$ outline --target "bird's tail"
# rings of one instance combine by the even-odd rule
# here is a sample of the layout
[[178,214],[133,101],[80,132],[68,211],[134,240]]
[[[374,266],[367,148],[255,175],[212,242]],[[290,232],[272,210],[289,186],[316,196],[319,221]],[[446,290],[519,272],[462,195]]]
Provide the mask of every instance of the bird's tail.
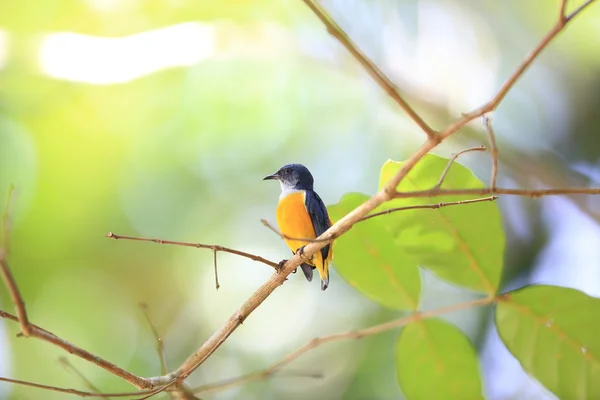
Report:
[[329,264],[326,259],[322,264],[322,268],[317,268],[320,276],[321,282],[321,290],[324,291],[326,290],[329,284]]

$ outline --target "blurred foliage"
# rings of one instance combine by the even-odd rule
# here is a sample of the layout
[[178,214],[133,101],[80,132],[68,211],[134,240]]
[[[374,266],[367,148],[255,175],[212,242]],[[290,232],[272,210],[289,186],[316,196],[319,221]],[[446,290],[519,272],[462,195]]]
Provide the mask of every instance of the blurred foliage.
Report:
[[440,319],[435,318],[413,322],[403,328],[398,340],[396,351],[396,365],[399,384],[408,399],[442,398],[447,399],[482,399],[482,385],[479,365],[476,352],[470,341],[457,327]]
[[526,371],[532,374],[549,389],[562,399],[579,398],[592,399],[600,397],[600,363],[598,357],[600,353],[600,340],[597,334],[600,324],[597,317],[600,310],[600,299],[594,298],[574,289],[543,285],[535,285],[507,293],[497,307],[495,319],[500,336],[510,351],[519,361]]
[[[169,367],[175,367],[196,348],[272,273],[267,267],[226,255],[218,256],[222,289],[214,290],[211,253],[142,243],[114,242],[103,237],[107,232],[222,244],[278,260],[288,255],[285,245],[259,224],[259,218],[273,218],[278,190],[262,185],[261,178],[287,162],[302,162],[314,172],[318,194],[330,205],[347,192],[374,193],[379,166],[387,159],[404,159],[424,137],[330,37],[300,1],[85,0],[35,1],[4,0],[0,2],[0,30],[6,37],[4,65],[0,60],[0,196],[12,182],[18,188],[10,260],[33,322],[139,375],[154,376],[160,372],[153,339],[136,304],[145,300],[164,339]],[[346,30],[407,92],[407,98],[437,126],[486,99],[545,32],[556,16],[556,2],[509,0],[432,1],[346,0],[323,2]],[[591,169],[600,157],[598,130],[598,7],[582,15],[543,55],[496,112],[494,121],[502,157],[500,182],[528,186],[574,173],[587,184],[594,181],[563,162],[567,149],[569,164],[585,160]],[[190,377],[190,385],[214,382],[267,367],[314,337],[356,329],[400,317],[410,302],[386,297],[391,310],[363,297],[335,273],[336,263],[344,264],[344,243],[339,242],[330,287],[325,294],[296,275],[270,297],[205,365]],[[162,70],[121,84],[97,85],[52,78],[41,68],[40,49],[49,34],[63,31],[118,38],[191,20],[214,33],[213,53],[192,66]],[[397,331],[362,340],[324,346],[295,361],[288,370],[325,374],[321,380],[282,375],[205,397],[219,399],[279,398],[352,399],[399,397],[391,348],[397,340]],[[529,277],[553,234],[541,201],[500,199],[508,248],[504,284]],[[52,385],[82,388],[82,383],[61,368],[56,360],[63,352],[45,343],[16,337],[17,325],[0,322],[0,374]],[[470,294],[413,271],[405,284],[422,289],[410,296],[431,307],[463,300]],[[71,362],[104,392],[131,390],[130,386],[90,364],[73,358]],[[486,337],[486,314],[473,310],[452,320],[472,339]],[[61,399],[65,396],[12,385],[0,385],[0,397],[15,399]],[[472,126],[438,150],[443,155],[485,140],[482,131]],[[480,177],[489,177],[488,158],[468,155],[462,161]],[[487,387],[498,381],[522,394],[527,383],[505,382],[500,374],[490,375],[483,365]],[[11,310],[10,299],[0,288],[0,307]],[[580,206],[587,218],[596,218],[593,210]],[[586,239],[573,236],[570,248]],[[595,260],[591,256],[585,265],[592,271]],[[501,276],[489,277],[497,288]],[[75,65],[79,57],[65,51]]]

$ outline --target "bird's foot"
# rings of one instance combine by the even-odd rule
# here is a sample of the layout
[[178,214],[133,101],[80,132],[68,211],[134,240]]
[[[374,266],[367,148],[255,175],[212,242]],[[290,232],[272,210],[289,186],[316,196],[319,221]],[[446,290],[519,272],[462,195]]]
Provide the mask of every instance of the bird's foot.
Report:
[[304,256],[304,250],[305,246],[301,246],[303,247],[298,248],[296,252],[296,254],[298,254],[301,258],[302,260],[307,261]]
[[284,259],[280,261],[277,266],[276,269],[277,272],[282,272],[280,271],[284,268],[283,267],[288,260],[289,259]]

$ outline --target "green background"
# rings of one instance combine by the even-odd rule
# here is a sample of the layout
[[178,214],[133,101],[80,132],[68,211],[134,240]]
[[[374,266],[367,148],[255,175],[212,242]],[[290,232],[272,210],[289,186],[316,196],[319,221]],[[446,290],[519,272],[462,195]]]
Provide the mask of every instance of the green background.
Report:
[[[316,177],[316,189],[327,204],[336,204],[346,192],[375,193],[381,167],[387,159],[402,160],[415,150],[424,137],[325,30],[300,0],[270,1],[31,1],[1,0],[0,29],[5,56],[0,60],[0,195],[13,183],[17,188],[10,262],[34,323],[143,377],[161,374],[153,338],[136,303],[145,301],[164,339],[169,367],[175,368],[236,310],[272,272],[269,267],[230,255],[219,254],[220,290],[214,290],[211,251],[105,239],[106,232],[225,245],[255,253],[276,261],[290,255],[283,242],[259,223],[261,217],[273,222],[279,186],[260,180],[287,162],[300,162],[308,166]],[[407,94],[407,99],[437,128],[486,100],[552,24],[558,12],[554,1],[365,1],[323,2],[342,26]],[[593,6],[560,36],[511,92],[493,117],[501,153],[500,183],[509,187],[592,185],[600,148],[598,140],[600,9]],[[296,273],[272,295],[188,381],[191,386],[210,383],[267,367],[316,336],[349,331],[402,316],[402,312],[383,308],[357,292],[335,272],[335,263],[330,286],[325,293]],[[203,30],[197,46],[210,49],[192,66],[159,70],[118,84],[92,84],[48,76],[39,60],[49,34],[65,31],[115,39],[184,22],[195,22]],[[281,376],[206,396],[217,399],[281,398],[285,399],[399,399],[394,362],[397,330],[365,339],[322,346],[292,363]],[[508,242],[502,286],[518,286],[530,281],[558,228],[572,220],[565,205],[547,210],[547,200],[499,199]],[[15,338],[17,324],[1,321],[0,326],[0,375],[47,384],[84,389],[80,381],[57,363],[62,351],[38,340]],[[496,399],[543,393],[538,384],[492,372],[484,358],[484,389]],[[478,308],[449,316],[492,360],[507,355],[488,348],[489,313]],[[422,272],[422,307],[431,308],[473,298],[473,294],[442,282],[430,272]],[[570,248],[586,241],[575,233],[563,240],[561,258],[569,284],[599,294],[598,282],[583,275],[579,261],[568,256]],[[71,362],[103,391],[127,391],[132,387],[96,367],[71,357]],[[444,156],[463,148],[487,143],[480,124],[474,124],[435,151]],[[0,397],[63,399],[64,395],[1,384]],[[595,230],[600,212],[596,203],[577,198],[565,200]],[[461,159],[484,182],[489,182],[489,158],[474,152]],[[170,46],[194,54],[195,42],[177,41]],[[6,289],[0,290],[1,309],[13,310]],[[73,67],[86,57],[66,51]],[[297,376],[309,373],[323,373],[323,380]],[[586,269],[598,270],[598,262],[591,256]]]

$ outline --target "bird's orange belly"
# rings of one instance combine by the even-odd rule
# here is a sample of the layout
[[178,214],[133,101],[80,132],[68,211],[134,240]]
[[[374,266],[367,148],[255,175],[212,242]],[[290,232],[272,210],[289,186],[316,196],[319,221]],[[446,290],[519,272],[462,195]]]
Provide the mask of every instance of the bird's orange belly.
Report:
[[316,239],[313,225],[305,206],[305,192],[299,191],[290,194],[280,200],[278,205],[276,217],[279,228],[284,237],[286,243],[291,250],[295,253],[299,248],[309,244],[309,242],[300,240],[289,239],[285,237],[294,238]]

